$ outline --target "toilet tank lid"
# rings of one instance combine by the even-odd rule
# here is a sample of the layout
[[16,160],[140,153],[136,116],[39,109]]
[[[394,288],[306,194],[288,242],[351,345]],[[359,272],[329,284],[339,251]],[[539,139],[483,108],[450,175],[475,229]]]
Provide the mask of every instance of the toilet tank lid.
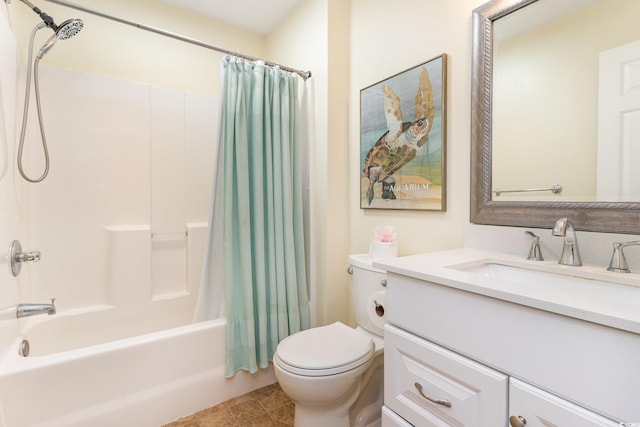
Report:
[[375,272],[386,273],[386,271],[373,267],[373,263],[372,258],[370,254],[354,254],[349,256],[349,264],[353,266]]

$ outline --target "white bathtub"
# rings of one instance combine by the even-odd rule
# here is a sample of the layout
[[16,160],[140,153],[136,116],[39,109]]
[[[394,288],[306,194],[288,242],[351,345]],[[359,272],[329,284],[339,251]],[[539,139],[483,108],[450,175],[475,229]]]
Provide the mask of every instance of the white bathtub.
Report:
[[[230,380],[224,378],[226,319],[220,319],[174,328],[119,340],[117,323],[129,323],[129,330],[140,328],[133,318],[113,317],[113,310],[99,309],[69,315],[41,316],[25,329],[24,338],[29,339],[32,350],[29,357],[19,356],[20,339],[0,363],[1,426],[6,427],[48,426],[107,426],[156,427],[255,389],[276,382],[271,368],[254,375],[240,373]],[[97,335],[84,335],[78,331],[92,330],[88,325],[103,331]],[[112,341],[100,343],[92,342],[106,337]]]

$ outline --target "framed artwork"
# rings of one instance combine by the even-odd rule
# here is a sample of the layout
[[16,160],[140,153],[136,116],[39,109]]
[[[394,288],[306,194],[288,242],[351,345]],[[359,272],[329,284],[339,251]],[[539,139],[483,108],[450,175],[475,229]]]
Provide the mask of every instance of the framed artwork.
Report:
[[437,57],[361,90],[360,145],[361,166],[360,171],[360,208],[368,209],[446,210],[446,156],[446,54]]

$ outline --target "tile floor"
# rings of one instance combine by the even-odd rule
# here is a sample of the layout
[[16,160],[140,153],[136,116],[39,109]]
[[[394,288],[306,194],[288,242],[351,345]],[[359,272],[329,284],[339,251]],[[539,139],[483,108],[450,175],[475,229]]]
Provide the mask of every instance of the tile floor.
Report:
[[294,404],[282,390],[277,382],[275,383],[204,410],[186,417],[182,418],[164,426],[165,427],[286,427],[293,427],[294,413]]

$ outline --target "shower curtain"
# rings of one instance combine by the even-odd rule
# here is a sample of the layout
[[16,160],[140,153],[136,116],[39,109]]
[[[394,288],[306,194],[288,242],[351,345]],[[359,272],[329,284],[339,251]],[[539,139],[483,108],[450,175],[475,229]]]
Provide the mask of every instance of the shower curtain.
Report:
[[196,310],[196,321],[227,315],[227,351],[226,376],[231,377],[240,369],[253,373],[267,366],[272,359],[277,345],[286,336],[309,327],[310,321],[306,258],[304,188],[308,149],[305,132],[301,127],[300,101],[298,95],[298,77],[274,67],[226,56],[222,60],[222,104],[218,153],[218,169],[216,174],[209,239],[202,282]]

